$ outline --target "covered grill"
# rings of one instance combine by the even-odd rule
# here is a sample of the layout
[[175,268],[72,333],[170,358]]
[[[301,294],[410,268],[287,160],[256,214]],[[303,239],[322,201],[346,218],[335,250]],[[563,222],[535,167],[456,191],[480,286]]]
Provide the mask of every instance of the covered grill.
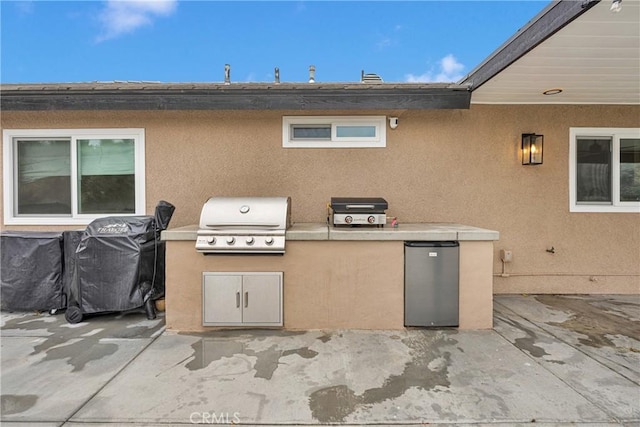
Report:
[[204,205],[202,209],[196,243],[196,251],[206,254],[223,254],[227,253],[246,254],[283,254],[285,250],[285,234],[290,225],[290,197],[212,197]]

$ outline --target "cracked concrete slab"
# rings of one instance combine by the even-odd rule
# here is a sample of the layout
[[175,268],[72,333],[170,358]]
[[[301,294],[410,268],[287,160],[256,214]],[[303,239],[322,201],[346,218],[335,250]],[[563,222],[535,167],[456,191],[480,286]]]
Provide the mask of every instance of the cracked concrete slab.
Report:
[[67,425],[60,422],[30,422],[26,423],[22,422],[10,422],[2,421],[2,427],[27,427],[25,426],[32,427],[59,427],[63,425]]
[[222,416],[242,424],[323,423],[367,424],[448,422],[553,422],[587,420],[605,422],[611,418],[492,331],[407,330],[403,331],[334,331],[328,341],[324,332],[312,331],[294,335],[280,335],[276,330],[267,338],[246,332],[229,333],[225,336],[166,334],[159,338],[73,417],[72,422],[167,422],[176,424],[200,421]]
[[119,371],[145,348],[152,340],[150,336],[161,331],[164,323],[161,319],[151,322],[142,320],[140,315],[131,314],[127,317],[113,318],[108,325],[106,319],[69,326],[62,316],[17,314],[3,315],[2,339],[0,343],[2,349],[0,386],[1,390],[0,402],[3,426],[10,422],[63,422],[67,420]]
[[512,311],[553,336],[554,340],[559,340],[581,351],[621,375],[640,385],[640,296],[618,295],[553,295],[517,296],[498,296],[495,302]]
[[211,424],[280,425],[290,424],[407,425],[429,424],[482,427],[491,425],[564,427],[582,425],[590,427],[639,426],[640,389],[637,379],[638,360],[636,323],[640,315],[639,296],[495,296],[493,331],[461,331],[454,329],[409,329],[402,331],[365,331],[343,330],[322,331],[230,330],[199,334],[163,333],[163,320],[148,321],[142,313],[97,316],[77,325],[68,325],[62,316],[2,314],[2,391],[2,426],[137,426]]
[[624,421],[634,422],[640,420],[640,385],[620,375],[615,374],[610,368],[600,363],[579,350],[558,340],[526,319],[517,317],[498,301],[494,306],[494,330],[546,369],[566,383],[574,390],[612,417]]

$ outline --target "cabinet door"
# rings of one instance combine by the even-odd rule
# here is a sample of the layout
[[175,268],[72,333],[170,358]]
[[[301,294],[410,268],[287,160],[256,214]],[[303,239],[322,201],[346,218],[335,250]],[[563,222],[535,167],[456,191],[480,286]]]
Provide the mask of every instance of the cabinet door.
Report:
[[282,273],[266,273],[246,274],[243,277],[243,324],[259,326],[283,326],[282,311]]
[[204,273],[203,278],[203,325],[233,325],[242,323],[242,275]]

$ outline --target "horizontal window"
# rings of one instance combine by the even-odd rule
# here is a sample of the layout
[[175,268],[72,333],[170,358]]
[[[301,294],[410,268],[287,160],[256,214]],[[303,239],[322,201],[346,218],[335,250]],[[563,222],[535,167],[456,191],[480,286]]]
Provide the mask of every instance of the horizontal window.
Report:
[[571,128],[570,133],[570,212],[640,212],[640,129],[598,128]]
[[284,116],[283,121],[283,147],[288,148],[377,148],[386,146],[386,118],[382,116],[343,116],[339,117],[319,116]]
[[324,140],[331,141],[331,125],[291,125],[291,140]]
[[144,184],[144,129],[78,129],[66,130],[55,129],[51,130],[3,130],[3,146],[4,216],[5,224],[85,224],[98,217],[109,215],[140,215],[145,213]]

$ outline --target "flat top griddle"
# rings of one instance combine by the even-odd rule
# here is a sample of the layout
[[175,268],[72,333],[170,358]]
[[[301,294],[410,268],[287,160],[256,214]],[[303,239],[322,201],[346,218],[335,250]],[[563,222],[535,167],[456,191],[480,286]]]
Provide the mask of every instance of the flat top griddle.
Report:
[[331,197],[331,207],[335,213],[383,213],[388,208],[388,204],[386,200],[382,198],[358,197]]

